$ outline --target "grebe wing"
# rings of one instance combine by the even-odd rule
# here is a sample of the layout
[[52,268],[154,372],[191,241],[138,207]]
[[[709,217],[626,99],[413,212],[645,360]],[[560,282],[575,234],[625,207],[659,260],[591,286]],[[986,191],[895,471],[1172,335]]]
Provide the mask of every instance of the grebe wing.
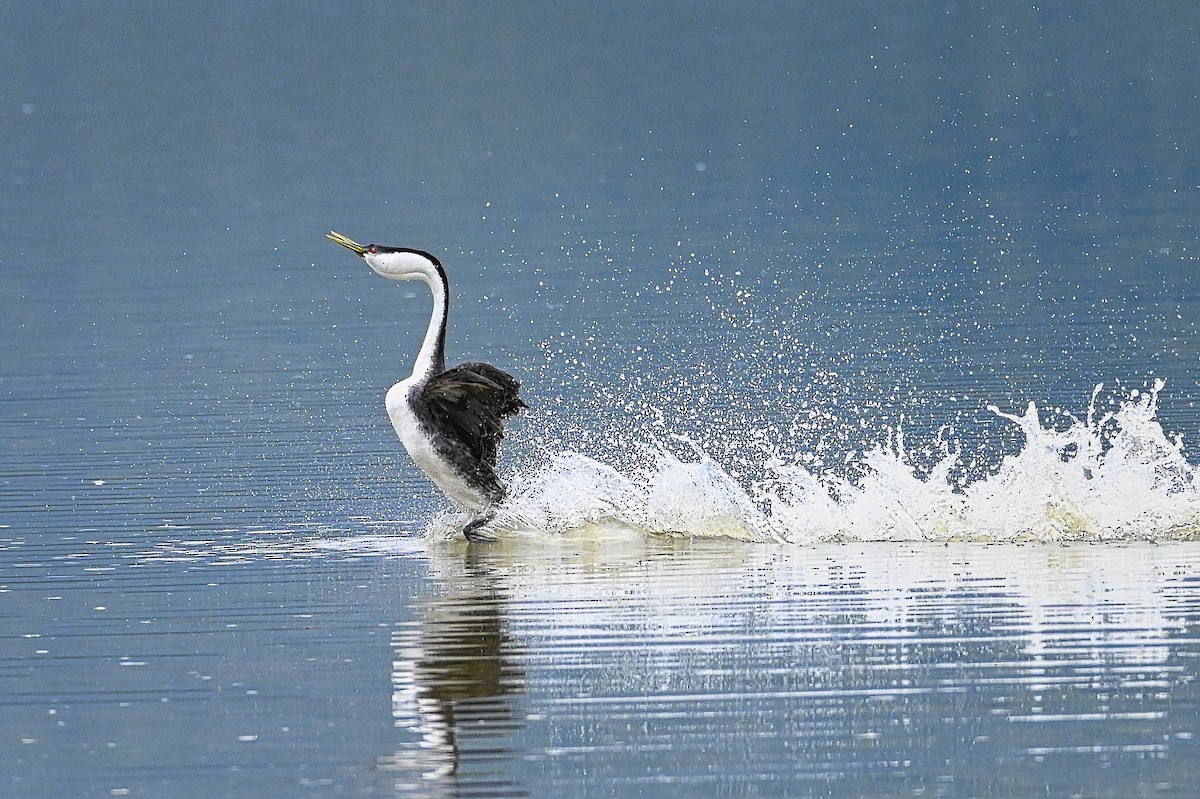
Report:
[[482,363],[464,363],[447,370],[429,380],[423,391],[424,399],[434,415],[482,460],[490,465],[495,465],[499,443],[503,436],[504,421],[527,406],[518,395],[520,383],[516,378],[496,367]]

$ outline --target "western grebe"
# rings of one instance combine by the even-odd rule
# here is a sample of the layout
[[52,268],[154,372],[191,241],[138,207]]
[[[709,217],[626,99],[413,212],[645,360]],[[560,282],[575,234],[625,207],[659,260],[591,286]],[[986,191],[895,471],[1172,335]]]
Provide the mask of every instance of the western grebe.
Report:
[[469,542],[491,538],[481,529],[495,517],[494,506],[504,499],[506,491],[495,470],[504,421],[528,406],[518,397],[519,381],[511,375],[486,363],[464,363],[446,370],[444,353],[449,301],[449,287],[446,273],[436,257],[420,250],[371,244],[364,246],[334,231],[326,237],[358,254],[379,275],[396,281],[421,280],[431,288],[434,309],[410,377],[392,386],[386,394],[386,408],[393,427],[414,461],[457,507],[477,514],[462,531]]

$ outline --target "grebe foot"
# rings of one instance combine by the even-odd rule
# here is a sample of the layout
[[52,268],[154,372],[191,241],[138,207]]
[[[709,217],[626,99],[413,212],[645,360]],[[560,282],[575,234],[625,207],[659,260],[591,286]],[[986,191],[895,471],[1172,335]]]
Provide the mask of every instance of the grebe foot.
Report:
[[474,519],[465,526],[463,530],[463,534],[467,541],[473,543],[478,542],[495,541],[496,537],[489,532],[483,529],[487,525],[495,519],[496,513],[493,509],[483,513]]

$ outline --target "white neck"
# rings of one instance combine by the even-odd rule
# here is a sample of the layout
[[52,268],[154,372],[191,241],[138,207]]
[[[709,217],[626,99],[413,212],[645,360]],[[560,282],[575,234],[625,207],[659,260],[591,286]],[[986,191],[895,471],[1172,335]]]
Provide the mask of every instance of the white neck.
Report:
[[377,248],[373,246],[363,253],[363,257],[369,266],[381,276],[398,281],[422,281],[430,288],[433,300],[432,314],[423,342],[415,361],[411,380],[426,380],[445,370],[444,348],[449,299],[448,281],[442,267],[435,257],[422,251],[399,248]]
[[433,306],[430,321],[421,346],[414,363],[413,377],[429,378],[445,370],[444,339],[448,308],[448,289],[432,276],[422,275],[420,279],[429,286],[432,294]]

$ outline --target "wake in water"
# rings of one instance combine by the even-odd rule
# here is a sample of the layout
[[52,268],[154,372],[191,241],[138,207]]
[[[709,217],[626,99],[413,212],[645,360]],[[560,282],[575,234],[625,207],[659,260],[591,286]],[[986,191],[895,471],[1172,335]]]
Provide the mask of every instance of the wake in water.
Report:
[[[1060,430],[1044,422],[1033,402],[1022,415],[989,409],[1018,428],[1026,440],[1018,452],[1002,457],[994,470],[972,481],[962,480],[960,459],[949,451],[927,471],[918,469],[906,449],[902,430],[889,431],[886,441],[864,455],[856,479],[813,471],[764,451],[760,477],[744,486],[695,444],[681,438],[682,458],[660,443],[647,466],[622,471],[576,452],[560,452],[539,472],[514,480],[513,494],[502,509],[503,535],[545,535],[589,528],[704,538],[719,537],[804,544],[841,540],[874,541],[1156,541],[1200,538],[1200,491],[1195,468],[1183,457],[1181,440],[1168,438],[1157,419],[1157,399],[1164,382],[1158,381],[1149,392],[1135,392],[1113,412],[1097,415],[1097,385],[1084,419],[1064,414]],[[450,536],[452,525],[444,518],[430,532],[436,536]]]

